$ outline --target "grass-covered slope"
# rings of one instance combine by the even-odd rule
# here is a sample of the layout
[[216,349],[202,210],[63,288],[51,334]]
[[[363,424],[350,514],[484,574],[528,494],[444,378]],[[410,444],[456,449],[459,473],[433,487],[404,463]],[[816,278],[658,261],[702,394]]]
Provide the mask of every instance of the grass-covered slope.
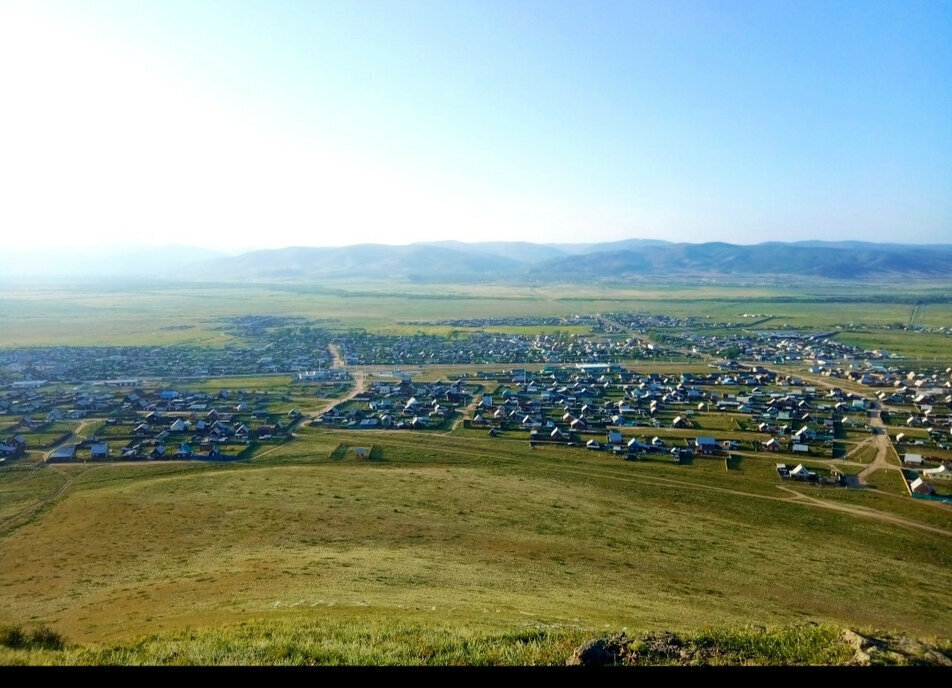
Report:
[[697,460],[693,465],[631,463],[581,450],[527,448],[526,443],[470,437],[373,433],[376,460],[364,462],[334,448],[340,443],[361,443],[359,432],[313,433],[247,464],[218,466],[184,464],[59,467],[72,478],[69,487],[26,521],[9,526],[0,537],[0,623],[48,625],[74,642],[125,641],[137,636],[261,619],[293,623],[358,620],[371,630],[409,621],[427,628],[502,635],[530,627],[594,634],[611,629],[693,629],[816,622],[895,629],[919,636],[943,635],[951,625],[952,605],[942,593],[952,582],[952,554],[947,511],[908,499],[867,493],[862,505],[828,497],[818,488],[804,488],[805,498],[780,490],[770,458],[745,460],[739,470],[725,471],[722,461]]

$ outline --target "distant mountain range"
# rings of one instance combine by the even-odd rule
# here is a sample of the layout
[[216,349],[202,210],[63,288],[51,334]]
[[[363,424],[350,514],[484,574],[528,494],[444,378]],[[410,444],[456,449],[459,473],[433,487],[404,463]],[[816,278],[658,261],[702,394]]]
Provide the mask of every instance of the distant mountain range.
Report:
[[952,245],[906,245],[841,242],[764,243],[756,245],[735,245],[724,243],[691,244],[641,240],[594,244],[546,245],[518,242],[465,243],[452,241],[394,246],[371,244],[329,248],[290,248],[253,252],[229,258],[218,258],[200,263],[204,277],[216,276],[226,279],[277,279],[281,280],[365,278],[421,282],[482,281],[525,283],[532,282],[620,282],[662,277],[685,279],[725,276],[736,277],[792,276],[839,279],[868,279],[892,276],[904,276],[931,279],[952,277]]
[[718,243],[693,244],[634,239],[616,242],[585,244],[536,244],[525,242],[496,242],[468,243],[449,241],[400,245],[363,244],[341,247],[295,247],[272,250],[260,250],[229,256],[203,249],[180,246],[152,247],[115,247],[7,253],[0,277],[116,277],[133,275],[205,281],[329,281],[358,279],[421,282],[494,282],[517,283],[625,282],[665,278],[681,280],[716,278],[783,278],[791,276],[859,280],[894,277],[948,280],[952,275],[952,245],[911,245],[856,242],[772,242],[753,245]]

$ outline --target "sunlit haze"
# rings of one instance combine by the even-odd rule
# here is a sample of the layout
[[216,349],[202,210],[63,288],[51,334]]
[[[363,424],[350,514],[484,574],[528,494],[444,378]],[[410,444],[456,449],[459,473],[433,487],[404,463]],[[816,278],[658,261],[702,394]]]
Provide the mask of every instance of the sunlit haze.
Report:
[[188,244],[219,249],[437,240],[583,242],[636,238],[744,243],[822,239],[952,243],[952,2],[281,2],[29,2],[0,4],[0,225],[5,246],[24,247],[125,243]]

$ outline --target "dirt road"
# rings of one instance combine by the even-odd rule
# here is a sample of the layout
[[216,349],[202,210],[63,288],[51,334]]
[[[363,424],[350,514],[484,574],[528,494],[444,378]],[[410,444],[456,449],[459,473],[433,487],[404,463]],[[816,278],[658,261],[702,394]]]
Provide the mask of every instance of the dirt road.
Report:
[[857,475],[860,485],[866,485],[868,477],[877,470],[894,470],[901,471],[900,467],[888,462],[888,457],[892,447],[886,428],[881,418],[881,410],[878,406],[870,410],[869,417],[870,425],[874,433],[872,440],[877,448],[877,454],[873,461],[862,471]]
[[328,347],[332,355],[333,360],[331,366],[332,369],[344,369],[347,367],[338,345],[331,343]]
[[354,385],[352,389],[348,394],[341,398],[332,400],[324,407],[316,413],[309,416],[310,420],[318,418],[332,409],[339,404],[350,400],[367,389],[367,375],[364,371],[354,370],[352,374],[354,379]]

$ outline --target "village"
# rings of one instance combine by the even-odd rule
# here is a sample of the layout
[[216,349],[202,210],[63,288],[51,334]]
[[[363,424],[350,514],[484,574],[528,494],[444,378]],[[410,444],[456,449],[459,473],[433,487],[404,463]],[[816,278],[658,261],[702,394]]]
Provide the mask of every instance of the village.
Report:
[[[705,335],[703,324],[722,330],[732,323],[627,313],[559,318],[496,318],[439,321],[471,330],[444,336],[434,334],[390,335],[326,329],[331,323],[286,317],[252,316],[224,319],[219,326],[232,339],[222,347],[59,347],[11,349],[0,354],[0,460],[13,460],[33,450],[49,461],[152,460],[185,459],[225,460],[252,456],[259,444],[291,441],[298,424],[337,429],[480,433],[499,439],[604,452],[632,461],[667,461],[688,465],[696,459],[715,458],[736,464],[746,454],[772,453],[791,457],[777,465],[780,478],[855,485],[865,475],[851,458],[871,459],[870,435],[886,431],[911,493],[948,495],[952,405],[951,370],[905,370],[876,353],[831,340],[829,333],[738,329],[729,335]],[[214,379],[242,376],[278,381],[264,390],[236,387],[209,391]],[[383,374],[380,366],[426,369],[434,364],[448,370],[448,378],[424,381],[408,373]],[[509,335],[480,328],[582,327],[591,333],[556,330],[548,333]],[[685,372],[653,372],[650,365],[663,361]],[[315,411],[314,398],[341,398]],[[825,462],[820,476],[801,461]],[[359,389],[351,373],[363,371]],[[492,371],[469,367],[494,364]]]
[[[419,381],[408,373],[366,374],[364,387],[357,389],[345,368],[302,372],[267,390],[224,389],[214,392],[157,386],[134,378],[73,386],[14,382],[0,392],[0,461],[15,460],[30,451],[40,451],[47,462],[150,460],[229,460],[250,457],[264,444],[294,441],[294,429],[303,422],[315,427],[363,431],[396,430],[488,435],[501,441],[528,441],[531,447],[556,447],[609,453],[627,461],[664,461],[688,465],[697,460],[722,460],[728,469],[750,454],[789,457],[777,464],[779,478],[857,486],[850,459],[877,430],[870,422],[874,407],[903,466],[910,493],[950,495],[946,482],[952,474],[952,393],[948,370],[904,371],[872,363],[849,371],[812,364],[803,374],[863,386],[864,392],[846,390],[830,382],[815,383],[794,374],[781,374],[760,364],[726,361],[707,365],[707,372],[645,373],[618,363],[549,364],[491,371],[465,371],[446,379]],[[298,409],[331,385],[343,398],[316,415]]]
[[[649,361],[692,361],[709,355],[726,359],[779,363],[806,361],[840,375],[843,361],[882,361],[886,355],[830,340],[829,333],[759,330],[695,318],[686,319],[627,313],[562,318],[521,318],[420,322],[422,328],[445,322],[468,328],[446,335],[419,333],[400,335],[374,333],[358,329],[332,330],[328,322],[276,316],[246,316],[215,321],[213,328],[227,338],[222,347],[176,346],[73,346],[12,348],[0,352],[0,385],[15,383],[38,386],[44,383],[70,383],[140,379],[198,379],[247,375],[293,374],[325,369],[333,365],[332,343],[346,365],[443,365]],[[548,328],[575,327],[589,332],[559,330],[529,334],[505,334],[480,328]],[[728,335],[703,335],[705,328],[733,328]]]
[[0,461],[17,459],[30,450],[41,451],[47,462],[185,459],[225,460],[240,458],[250,449],[263,442],[286,439],[303,414],[292,407],[291,394],[239,389],[223,389],[217,392],[185,392],[160,388],[100,386],[67,390],[52,386],[36,389],[20,389],[3,395],[0,401],[0,427],[4,428],[4,440],[0,445]]

